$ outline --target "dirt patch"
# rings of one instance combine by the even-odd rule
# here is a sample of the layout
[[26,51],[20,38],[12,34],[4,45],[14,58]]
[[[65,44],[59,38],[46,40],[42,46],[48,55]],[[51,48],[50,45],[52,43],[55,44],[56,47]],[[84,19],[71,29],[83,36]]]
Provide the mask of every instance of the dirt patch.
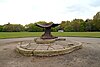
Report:
[[7,44],[3,44],[5,43],[0,44],[1,45],[3,46],[0,46],[0,67],[100,67],[100,43],[99,45],[100,39],[98,38],[76,38],[71,37],[67,39],[69,39],[76,40],[82,42],[83,42],[83,48],[79,50],[72,52],[73,53],[58,56],[48,57],[34,57],[36,56],[28,57],[22,56],[22,55],[16,52],[15,52],[14,48],[15,49],[17,44],[16,43],[10,44],[11,43]]

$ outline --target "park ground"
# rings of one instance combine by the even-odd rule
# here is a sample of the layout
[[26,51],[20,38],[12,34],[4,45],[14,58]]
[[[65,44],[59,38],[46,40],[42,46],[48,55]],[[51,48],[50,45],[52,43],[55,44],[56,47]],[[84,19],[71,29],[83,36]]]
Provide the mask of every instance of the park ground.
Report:
[[85,38],[81,37],[67,37],[68,40],[74,40],[82,42],[83,46],[83,48],[73,52],[72,53],[58,56],[48,57],[38,57],[34,56],[30,57],[23,56],[15,51],[15,50],[17,43],[15,43],[16,41],[31,40],[35,38],[36,37],[28,37],[26,38],[20,38],[4,39],[0,39],[0,67],[100,67],[100,38],[87,38],[83,37]]
[[[30,37],[38,37],[42,35],[44,33],[42,32],[0,32],[0,39],[13,38],[17,38]],[[89,37],[96,38],[100,38],[100,32],[53,32],[51,33],[55,36],[64,37]]]

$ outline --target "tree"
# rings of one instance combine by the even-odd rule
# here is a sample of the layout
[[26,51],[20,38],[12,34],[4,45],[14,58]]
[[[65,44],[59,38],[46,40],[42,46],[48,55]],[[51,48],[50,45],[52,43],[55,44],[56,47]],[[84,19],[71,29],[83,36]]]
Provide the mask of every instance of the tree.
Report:
[[73,32],[74,30],[72,26],[70,25],[69,25],[65,27],[64,30],[66,32]]
[[51,32],[57,32],[59,30],[59,26],[51,28]]
[[92,31],[93,26],[92,21],[94,20],[90,19],[86,19],[85,22],[85,26],[84,24],[85,30],[86,31]]
[[0,32],[4,31],[3,30],[3,25],[0,25]]
[[48,22],[45,21],[39,21],[35,23],[44,24]]
[[29,32],[42,32],[43,30],[43,28],[41,28],[35,25],[37,24],[35,22],[34,24],[32,23],[25,25],[25,30]]
[[19,24],[13,24],[7,23],[9,24],[5,24],[3,28],[3,31],[6,32],[19,32],[24,31],[24,29],[23,25]]
[[67,24],[67,22],[71,22],[69,21],[62,21],[60,25],[60,29],[64,30],[64,29]]
[[84,25],[84,20],[82,19],[75,19],[71,21],[71,24],[73,28],[73,31],[77,32],[82,31],[84,31],[84,27],[83,23]]
[[92,25],[93,23],[93,31],[100,31],[100,11],[99,13],[98,11],[96,15],[94,15]]
[[73,28],[71,24],[73,24],[69,21],[66,21],[65,25],[66,23],[65,27],[63,24],[64,28],[64,31],[67,32],[72,32],[73,30]]

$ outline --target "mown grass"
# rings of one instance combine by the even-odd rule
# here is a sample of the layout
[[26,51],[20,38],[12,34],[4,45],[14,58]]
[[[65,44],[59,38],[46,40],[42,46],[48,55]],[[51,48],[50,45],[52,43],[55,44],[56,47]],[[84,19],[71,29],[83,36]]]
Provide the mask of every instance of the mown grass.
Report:
[[[42,35],[44,33],[42,32],[0,32],[0,36],[1,40],[3,38],[16,38],[29,37],[38,37]],[[51,33],[55,36],[66,37],[68,36],[69,37],[91,37],[100,38],[100,32],[53,32]]]
[[34,36],[38,37],[36,36],[42,36],[40,35],[44,32],[0,32],[0,38],[16,38],[29,37],[36,37]]

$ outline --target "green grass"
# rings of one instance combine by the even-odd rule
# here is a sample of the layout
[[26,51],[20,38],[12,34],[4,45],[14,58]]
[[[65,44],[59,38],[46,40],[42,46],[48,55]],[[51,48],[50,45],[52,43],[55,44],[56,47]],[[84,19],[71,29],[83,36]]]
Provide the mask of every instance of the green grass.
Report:
[[[42,35],[44,33],[42,32],[0,32],[0,39],[5,38],[15,38],[28,37],[37,37]],[[55,36],[59,36],[66,37],[66,36],[73,37],[91,37],[100,38],[100,32],[53,32],[51,33]]]
[[100,32],[62,32],[64,33],[60,32],[54,32],[56,33],[52,33],[57,36],[61,36],[66,37],[66,36],[73,37],[91,37],[100,38]]
[[28,37],[32,37],[33,35],[33,37],[37,36],[41,36],[42,32],[0,32],[0,38],[15,38]]

